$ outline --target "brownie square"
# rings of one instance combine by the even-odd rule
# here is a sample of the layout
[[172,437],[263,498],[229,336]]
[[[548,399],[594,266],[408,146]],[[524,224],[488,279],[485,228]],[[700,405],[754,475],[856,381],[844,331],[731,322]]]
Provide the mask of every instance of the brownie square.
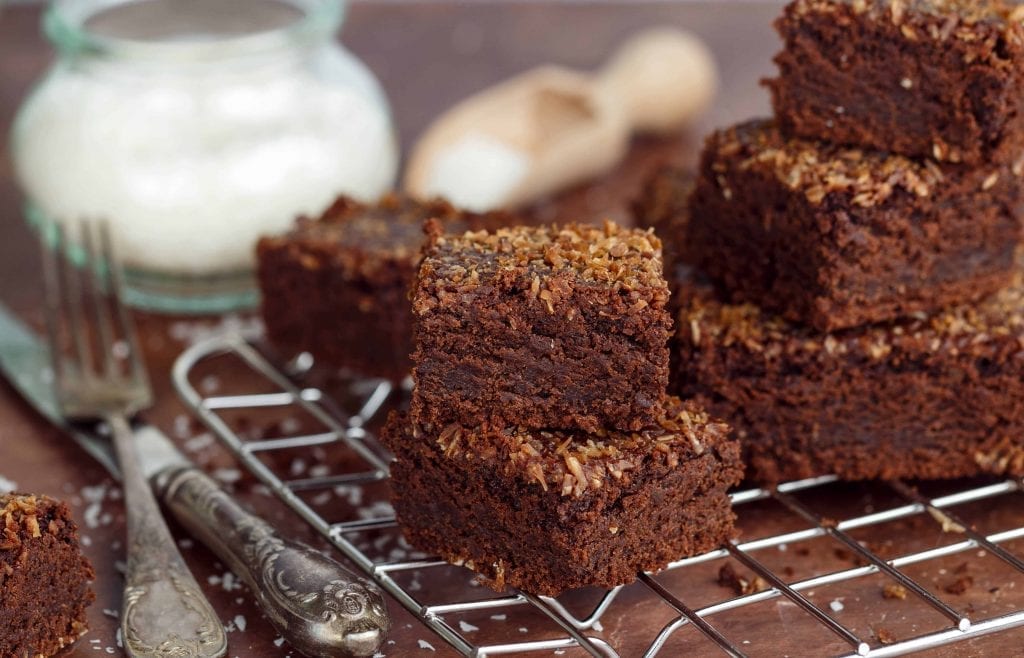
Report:
[[946,305],[977,300],[1008,283],[1021,230],[1021,179],[1008,168],[996,165],[974,168],[912,160],[898,156],[785,137],[773,122],[755,121],[714,133],[707,142],[685,232],[676,238],[686,260],[706,272],[731,302],[751,302],[824,332],[939,310]]
[[94,570],[80,550],[77,529],[66,504],[43,496],[13,493],[0,495],[0,657],[53,656],[79,639],[87,630],[87,607],[96,599],[90,585],[95,578]]
[[780,76],[768,82],[776,114],[785,129],[795,135],[889,151],[910,156],[977,165],[993,161],[1024,165],[1024,85],[1024,10],[1015,3],[998,0],[796,0],[788,5],[776,25],[786,45],[776,58]]
[[750,305],[731,305],[717,301],[710,286],[691,276],[680,281],[680,330],[675,342],[673,390],[684,396],[693,396],[735,428],[744,448],[749,477],[767,483],[834,473],[847,480],[907,478],[936,479],[990,474],[1024,476],[1024,275],[1017,273],[1009,287],[978,304],[956,306],[931,316],[825,334],[799,327]]
[[471,427],[487,422],[499,427],[610,429],[638,430],[657,421],[668,380],[668,342],[672,320],[666,308],[669,293],[662,271],[661,242],[649,231],[624,229],[607,222],[604,227],[578,226],[519,227],[444,236],[438,223],[429,223],[431,234],[413,292],[414,336],[412,416],[417,423],[439,426],[455,423]]
[[471,227],[496,226],[513,223],[512,217],[504,214],[476,215],[460,212],[444,201],[420,203],[392,194],[371,207],[342,196],[319,219],[301,218],[288,234],[262,238],[258,245],[258,278],[262,296],[262,314],[269,340],[287,352],[310,351],[318,360],[365,375],[400,380],[410,373],[411,321],[408,293],[419,264],[420,250],[424,243],[423,222],[432,217],[442,222],[447,230],[464,231]]
[[482,574],[493,588],[515,587],[531,593],[552,596],[583,586],[613,587],[633,581],[640,570],[659,570],[674,560],[716,549],[734,536],[734,517],[726,491],[743,477],[738,444],[729,435],[729,427],[711,419],[695,405],[670,398],[659,409],[659,423],[637,433],[528,430],[520,427],[499,428],[417,425],[405,414],[392,414],[381,438],[397,457],[391,469],[392,500],[399,523],[411,545]]

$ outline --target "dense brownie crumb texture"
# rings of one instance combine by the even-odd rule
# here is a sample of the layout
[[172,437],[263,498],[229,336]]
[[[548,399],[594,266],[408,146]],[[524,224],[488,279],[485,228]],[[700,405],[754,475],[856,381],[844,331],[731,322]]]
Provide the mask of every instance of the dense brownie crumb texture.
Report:
[[633,581],[640,570],[659,570],[671,561],[716,548],[733,537],[734,518],[726,490],[741,479],[739,448],[726,425],[710,418],[699,406],[666,396],[670,323],[660,242],[650,230],[581,226],[517,227],[444,236],[437,221],[427,223],[429,238],[413,292],[414,337],[414,386],[409,413],[392,413],[381,436],[396,458],[391,470],[392,498],[398,520],[411,545],[474,570],[496,589],[512,586],[535,594],[554,595],[583,586],[611,587]]
[[833,473],[845,479],[892,478],[938,479],[988,474],[1024,475],[1024,294],[1024,275],[1018,273],[1011,285],[980,304],[958,306],[933,315],[824,334],[788,322],[751,304],[732,305],[718,301],[711,287],[694,275],[681,281],[680,329],[676,343],[676,390],[683,395],[696,397],[735,426],[744,447],[750,477],[766,483]]
[[86,633],[86,608],[96,598],[89,584],[96,578],[93,569],[79,549],[77,529],[65,504],[46,497],[24,494],[0,494],[0,655],[5,658],[46,657],[56,654]]
[[415,421],[440,426],[454,421],[471,427],[484,422],[542,428],[622,429],[635,431],[656,422],[668,380],[668,346],[672,320],[667,308],[669,292],[662,270],[661,242],[649,230],[623,229],[609,222],[602,227],[580,226],[520,227],[442,236],[440,224],[430,224],[430,238],[412,295],[416,332],[413,377],[418,391],[411,403]]
[[710,419],[698,406],[669,397],[657,425],[638,432],[541,431],[518,427],[501,428],[449,426],[438,428],[412,423],[407,414],[393,414],[382,436],[397,458],[392,468],[395,513],[410,543],[481,573],[488,585],[500,590],[509,585],[533,593],[555,596],[569,589],[587,586],[612,587],[634,581],[639,570],[659,570],[675,559],[712,550],[734,536],[734,517],[726,491],[743,477],[738,443],[730,438],[728,426]]
[[348,368],[362,375],[400,380],[408,374],[411,345],[408,292],[416,273],[424,240],[423,222],[434,217],[449,231],[455,232],[508,225],[518,220],[501,211],[482,215],[462,212],[442,200],[417,202],[393,193],[372,206],[342,196],[318,218],[300,218],[293,229],[284,235],[263,237],[257,246],[258,277],[262,298],[262,315],[270,341],[289,354],[305,350],[329,365]]
[[780,74],[769,82],[776,114],[786,129],[794,134],[841,143],[872,147],[911,156],[972,165],[994,161],[1019,163],[1024,149],[1024,97],[1020,92],[1024,79],[1024,9],[1016,3],[997,0],[797,0],[789,4],[776,25],[786,45],[776,59]]

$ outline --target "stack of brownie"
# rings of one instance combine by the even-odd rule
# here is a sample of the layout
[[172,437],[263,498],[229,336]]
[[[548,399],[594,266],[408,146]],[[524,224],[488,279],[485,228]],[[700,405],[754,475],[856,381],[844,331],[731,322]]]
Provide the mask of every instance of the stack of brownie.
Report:
[[725,425],[711,419],[699,406],[668,396],[670,315],[659,240],[651,232],[606,226],[523,227],[445,235],[439,222],[427,222],[428,241],[412,292],[414,337],[413,370],[415,385],[409,413],[393,413],[381,436],[397,458],[392,467],[393,504],[400,524],[413,545],[475,570],[498,589],[507,585],[545,596],[588,585],[609,587],[632,581],[639,570],[658,570],[673,560],[717,547],[733,535],[733,517],[726,491],[741,478],[739,448]]
[[680,306],[674,384],[679,394],[700,398],[740,430],[751,477],[768,482],[834,472],[844,478],[942,478],[987,473],[1024,474],[1024,284],[1014,253],[1020,244],[1024,131],[1024,10],[1000,0],[794,0],[777,23],[786,45],[777,59],[781,75],[769,81],[776,117],[721,130],[708,139],[696,188],[688,198],[668,192],[676,174],[664,171],[638,206],[641,212],[674,217],[671,233],[682,260],[676,303]]

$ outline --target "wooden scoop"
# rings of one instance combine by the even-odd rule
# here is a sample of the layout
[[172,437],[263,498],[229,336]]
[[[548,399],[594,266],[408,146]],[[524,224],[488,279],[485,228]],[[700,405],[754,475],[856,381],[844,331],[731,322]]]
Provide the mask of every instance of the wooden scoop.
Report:
[[466,99],[436,120],[414,148],[406,171],[405,190],[420,200],[442,195],[456,205],[478,212],[527,203],[569,186],[606,173],[623,158],[633,132],[668,133],[681,129],[707,108],[717,88],[716,66],[706,46],[695,36],[673,29],[656,29],[634,36],[596,76],[550,65],[534,69]]

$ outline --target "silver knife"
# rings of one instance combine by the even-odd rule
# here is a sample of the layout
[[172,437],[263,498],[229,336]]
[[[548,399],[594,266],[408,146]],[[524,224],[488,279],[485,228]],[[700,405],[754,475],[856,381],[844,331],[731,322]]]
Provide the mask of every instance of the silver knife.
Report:
[[[276,629],[294,647],[308,656],[372,656],[382,645],[391,624],[381,590],[317,550],[281,537],[267,522],[246,511],[189,460],[157,428],[143,424],[135,429],[138,454],[143,468],[158,497],[183,527],[208,547],[245,581]],[[60,414],[53,388],[48,348],[0,302],[0,369],[20,393],[44,416],[66,432],[116,478],[120,478],[111,443],[96,434],[69,425]]]

